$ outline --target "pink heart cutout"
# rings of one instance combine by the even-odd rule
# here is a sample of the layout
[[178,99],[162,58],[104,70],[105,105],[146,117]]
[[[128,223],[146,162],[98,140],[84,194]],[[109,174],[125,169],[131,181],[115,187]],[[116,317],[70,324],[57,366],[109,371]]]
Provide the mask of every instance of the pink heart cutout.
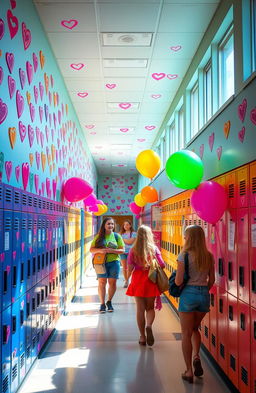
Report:
[[106,86],[108,89],[112,89],[116,87],[116,84],[106,84]]
[[238,107],[238,115],[239,119],[243,122],[245,118],[247,106],[247,101],[245,98],[242,103],[242,105],[241,103]]
[[167,78],[171,80],[178,78],[178,75],[176,74],[169,74],[168,73]]
[[31,42],[31,33],[29,29],[27,29],[26,25],[23,21],[22,24],[22,35],[24,47],[25,51],[30,46]]
[[91,129],[95,127],[95,125],[86,125],[84,126],[88,129]]
[[255,108],[251,110],[250,115],[251,122],[256,125],[256,108]]
[[213,132],[209,137],[208,141],[209,143],[210,151],[212,151],[214,142],[215,135]]
[[245,134],[245,127],[241,127],[243,128],[238,132],[238,137],[241,143],[243,143]]
[[7,13],[7,20],[10,34],[11,38],[12,40],[16,34],[17,34],[19,25],[18,18],[13,15],[11,10],[8,10]]
[[88,94],[87,92],[80,92],[76,94],[78,95],[78,96],[82,98],[84,98],[89,95]]
[[129,130],[129,128],[120,128],[120,131],[124,133],[128,132]]
[[26,190],[29,178],[29,164],[27,163],[23,163],[22,166],[22,175],[23,187],[26,192]]
[[164,73],[153,73],[152,76],[152,78],[158,81],[164,78],[165,78],[166,74]]
[[218,160],[220,160],[222,153],[222,146],[221,146],[217,148],[217,152]]
[[161,97],[161,94],[155,94],[151,95],[152,98],[157,99]]
[[153,130],[157,127],[153,126],[145,126],[145,129],[148,130]]
[[204,152],[204,144],[202,144],[199,149],[199,154],[201,159],[202,159]]
[[125,110],[130,108],[132,106],[131,103],[119,103],[119,106],[120,108]]
[[6,161],[5,164],[5,170],[8,183],[10,180],[11,175],[12,171],[12,161]]
[[179,45],[175,46],[171,46],[170,49],[175,52],[179,51],[181,48],[181,46]]
[[70,63],[70,67],[75,70],[81,70],[85,65],[82,63],[72,63],[71,65]]
[[19,182],[20,172],[20,166],[16,166],[15,169],[15,174],[17,182]]
[[71,19],[69,20],[62,20],[61,23],[62,26],[71,30],[75,27],[77,26],[78,22],[76,19]]

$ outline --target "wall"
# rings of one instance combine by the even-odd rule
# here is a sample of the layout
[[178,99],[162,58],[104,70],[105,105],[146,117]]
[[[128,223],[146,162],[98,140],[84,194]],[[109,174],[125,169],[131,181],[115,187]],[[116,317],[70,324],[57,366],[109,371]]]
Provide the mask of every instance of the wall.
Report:
[[97,174],[81,128],[69,97],[63,80],[33,4],[31,0],[13,1],[3,0],[1,4],[0,25],[0,130],[1,134],[0,145],[0,181],[52,199],[60,200],[60,192],[63,181],[73,176],[82,177],[94,186]]

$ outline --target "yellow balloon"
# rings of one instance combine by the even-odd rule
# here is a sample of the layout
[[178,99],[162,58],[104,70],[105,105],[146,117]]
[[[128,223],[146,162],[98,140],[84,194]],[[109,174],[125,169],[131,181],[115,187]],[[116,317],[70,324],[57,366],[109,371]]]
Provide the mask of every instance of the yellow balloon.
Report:
[[103,214],[104,214],[105,210],[104,212],[104,208],[103,205],[99,204],[97,204],[98,210],[99,211],[94,213],[95,216],[99,216]]
[[104,203],[102,206],[104,209],[103,214],[107,212],[108,210],[108,205],[107,207]]
[[156,153],[152,150],[145,150],[138,154],[138,155],[136,159],[136,167],[137,169],[141,174],[142,175],[151,179],[157,174],[161,166],[161,162],[160,158],[157,153]]
[[134,198],[134,202],[135,202],[137,206],[142,207],[146,205],[147,203],[147,201],[142,197],[141,193],[137,193]]

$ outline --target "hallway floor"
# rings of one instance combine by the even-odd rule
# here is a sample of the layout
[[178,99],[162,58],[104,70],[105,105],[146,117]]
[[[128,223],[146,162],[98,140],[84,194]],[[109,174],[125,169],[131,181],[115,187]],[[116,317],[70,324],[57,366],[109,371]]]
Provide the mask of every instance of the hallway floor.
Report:
[[167,303],[163,304],[163,308],[160,312],[156,311],[156,319],[154,325],[155,344],[153,348],[141,347],[138,343],[138,334],[135,315],[135,305],[133,299],[125,295],[122,278],[118,279],[118,289],[114,299],[113,305],[115,309],[114,313],[98,314],[99,305],[97,293],[97,282],[95,278],[94,271],[90,271],[86,279],[86,286],[78,292],[76,299],[69,307],[67,316],[62,316],[58,322],[55,333],[18,393],[164,393],[208,393],[212,392],[225,393],[231,392],[222,381],[214,369],[202,355],[204,378],[196,378],[193,385],[189,384],[181,379],[180,375],[185,369],[181,351],[181,339],[179,322],[176,316]]

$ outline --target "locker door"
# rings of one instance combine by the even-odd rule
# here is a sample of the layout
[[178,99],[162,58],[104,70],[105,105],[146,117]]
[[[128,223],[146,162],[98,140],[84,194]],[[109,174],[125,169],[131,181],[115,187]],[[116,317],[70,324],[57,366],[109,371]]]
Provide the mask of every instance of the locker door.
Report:
[[32,352],[32,293],[33,289],[30,289],[26,294],[26,305],[25,332],[25,337],[26,343],[25,341],[26,349],[26,372],[27,374],[32,365],[31,350]]
[[33,285],[33,279],[32,281],[33,273],[33,269],[35,269],[35,266],[33,266],[33,258],[32,254],[33,250],[33,219],[31,213],[27,213],[27,233],[23,234],[25,235],[27,239],[25,243],[25,244],[27,259],[26,258],[27,264],[26,268],[27,274],[27,290],[31,289]]
[[255,308],[251,308],[251,383],[252,389],[256,387],[256,310]]
[[11,333],[11,393],[15,393],[19,385],[19,358],[20,354],[19,347],[20,349],[19,334],[20,315],[19,310],[20,307],[19,300],[12,304],[12,313],[11,318],[12,316]]
[[11,305],[11,281],[12,259],[12,221],[13,215],[12,211],[5,210],[4,213],[4,253],[2,259],[3,260],[2,267],[2,274],[3,290],[1,299],[2,303],[2,309],[5,309]]
[[38,259],[38,254],[37,250],[38,244],[38,217],[36,213],[34,213],[33,215],[32,213],[33,226],[32,245],[32,286],[35,286],[37,282],[40,277],[41,271],[40,266],[41,268],[41,258]]
[[33,365],[37,355],[37,320],[36,297],[36,287],[34,287],[31,289],[32,295],[32,299],[31,308],[32,306],[31,313],[31,330],[32,334],[31,343],[31,361]]
[[228,293],[228,337],[227,341],[228,351],[228,376],[234,385],[238,388],[238,330],[238,302],[237,298]]
[[250,200],[250,206],[256,206],[256,162],[250,164],[250,192],[249,196]]
[[216,229],[215,233],[216,239],[216,258],[215,262],[216,278],[216,284],[222,288],[226,290],[227,290],[228,273],[227,268],[227,259],[226,250],[227,234],[226,215],[224,214],[220,220],[218,222],[215,227]]
[[2,340],[1,344],[2,348],[2,360],[1,364],[2,374],[1,384],[2,390],[3,392],[8,393],[10,392],[11,380],[11,371],[10,373],[11,367],[11,306],[7,307],[2,313]]
[[232,171],[226,175],[226,185],[228,196],[228,208],[231,209],[236,208],[237,206],[237,176],[236,171]]
[[210,305],[210,313],[209,317],[210,321],[210,352],[213,357],[214,357],[217,362],[218,358],[218,338],[217,334],[218,330],[217,319],[217,289],[215,285],[211,290],[210,293],[211,304]]
[[227,292],[222,288],[218,287],[217,297],[218,303],[217,320],[218,318],[218,364],[227,375],[227,363],[228,355],[227,351],[228,329],[228,309]]
[[26,373],[26,333],[25,329],[26,323],[26,296],[24,295],[20,297],[19,302],[20,322],[19,328],[20,336],[20,346],[19,367],[19,373],[20,379],[19,383],[21,384],[21,383],[25,377]]
[[27,273],[28,275],[27,269],[28,265],[27,254],[28,251],[26,246],[28,229],[27,226],[28,226],[27,217],[27,213],[23,212],[22,211],[21,224],[21,265],[20,286],[20,292],[21,296],[24,295],[27,289]]
[[251,393],[251,381],[250,366],[251,368],[250,359],[250,312],[249,305],[239,300],[238,301],[238,347],[239,359],[238,357],[239,363],[239,391],[242,393]]
[[238,205],[237,203],[238,208],[247,207],[248,207],[249,197],[249,176],[248,166],[243,167],[238,170],[237,169],[238,195]]
[[[21,272],[22,263],[21,258],[21,212],[18,212],[14,211],[13,214],[13,220],[12,243],[12,302],[16,302],[20,295]],[[23,269],[24,271],[24,267],[23,265]]]
[[237,209],[237,251],[238,273],[238,297],[243,301],[249,304],[249,287],[250,283],[249,276],[249,263],[248,244],[248,240],[249,236],[248,231],[248,208],[242,209]]
[[209,314],[211,313],[207,313],[203,319],[201,323],[201,336],[202,342],[209,351],[210,349],[210,330],[209,326],[210,322]]
[[237,257],[237,209],[230,209],[227,213],[227,246],[226,250],[227,256],[227,292],[237,297],[238,295],[238,280]]
[[251,282],[250,289],[250,303],[252,307],[256,308],[256,207],[252,207],[250,210],[249,219],[249,249],[250,271],[250,278]]

